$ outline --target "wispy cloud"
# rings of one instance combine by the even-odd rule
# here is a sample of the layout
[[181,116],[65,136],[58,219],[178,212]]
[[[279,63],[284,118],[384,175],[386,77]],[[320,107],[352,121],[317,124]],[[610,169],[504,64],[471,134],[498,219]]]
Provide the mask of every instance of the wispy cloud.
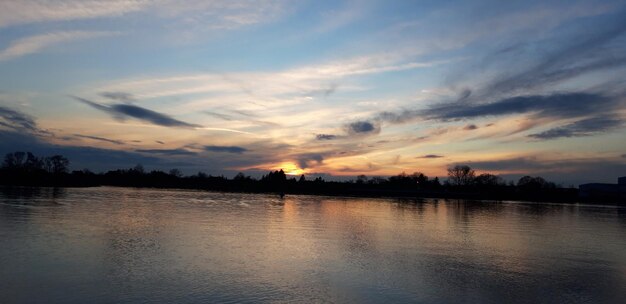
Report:
[[329,134],[316,134],[316,139],[319,140],[332,140],[337,138],[337,135]]
[[419,114],[423,115],[430,118],[447,120],[448,119],[462,119],[528,113],[540,117],[569,118],[588,116],[590,113],[605,112],[616,106],[616,102],[612,98],[596,93],[582,93],[559,93],[548,95],[530,95],[507,98],[488,103],[480,104],[473,104],[465,102],[457,102],[435,106]]
[[617,128],[624,125],[624,120],[612,116],[606,117],[602,116],[576,121],[576,122],[559,127],[550,129],[540,133],[530,134],[529,137],[544,140],[566,137],[573,137],[590,136],[598,133],[616,129]]
[[198,154],[195,152],[184,149],[178,148],[180,149],[139,149],[135,150],[135,152],[151,154],[165,155],[172,156],[194,156]]
[[182,2],[171,0],[109,0],[105,1],[91,0],[50,0],[46,1],[26,0],[9,0],[0,2],[0,28],[15,25],[43,22],[56,22],[102,18],[119,18],[132,13],[141,13],[156,18],[173,20],[177,22],[171,22],[183,29],[193,30],[222,29],[227,29],[264,22],[274,18],[282,13],[287,3],[281,0],[259,1],[228,0],[206,1],[191,0]]
[[0,51],[0,61],[4,61],[39,52],[50,47],[71,41],[116,35],[119,33],[114,32],[92,31],[64,31],[44,34],[22,38],[12,42],[4,49]]
[[119,16],[123,15],[127,13],[140,10],[148,5],[152,1],[144,0],[110,0],[106,1],[88,0],[50,0],[46,1],[26,0],[7,0],[0,2],[0,27],[4,27],[14,25],[40,22],[63,21]]
[[34,118],[26,114],[6,107],[0,106],[0,125],[16,130],[23,130],[31,132],[35,132],[39,130],[35,121]]
[[121,92],[103,92],[99,94],[99,95],[105,98],[111,99],[112,100],[126,102],[130,102],[135,101],[135,97],[131,93]]
[[54,134],[47,130],[40,127],[37,123],[34,117],[20,111],[6,107],[0,105],[0,129],[8,129],[22,133],[29,134],[33,136],[48,136]]
[[90,139],[100,141],[111,143],[118,145],[121,145],[126,144],[123,141],[119,140],[115,140],[102,137],[86,135],[78,134],[74,134],[72,135],[76,137]]

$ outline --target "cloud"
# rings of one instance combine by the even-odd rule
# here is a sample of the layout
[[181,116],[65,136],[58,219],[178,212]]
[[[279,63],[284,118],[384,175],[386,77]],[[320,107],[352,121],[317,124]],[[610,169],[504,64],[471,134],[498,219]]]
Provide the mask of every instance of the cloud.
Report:
[[626,32],[626,22],[621,13],[617,20],[611,20],[604,24],[597,25],[583,36],[572,37],[568,42],[574,42],[569,44],[560,42],[564,46],[550,53],[535,64],[524,70],[510,75],[501,75],[493,82],[485,88],[485,94],[506,93],[513,93],[519,90],[526,90],[540,86],[545,86],[597,70],[612,68],[626,64],[626,57],[620,48],[605,47]]
[[103,92],[98,95],[113,100],[127,102],[135,101],[133,94],[124,92]]
[[234,146],[220,146],[211,145],[207,146],[204,146],[204,150],[212,152],[227,153],[229,153],[240,154],[245,152],[249,150],[242,147]]
[[348,134],[353,135],[377,134],[380,132],[380,125],[374,122],[366,121],[358,121],[347,124],[346,127]]
[[228,121],[231,121],[235,119],[232,116],[225,114],[208,111],[204,111],[205,114],[221,119]]
[[622,154],[621,156],[622,158],[626,158],[626,154]]
[[120,16],[127,13],[140,10],[151,2],[143,0],[110,0],[106,1],[82,0],[56,0],[48,1],[21,0],[17,1],[4,1],[0,2],[0,28],[13,25],[51,21],[63,21],[85,19],[90,19],[108,16]]
[[183,36],[187,35],[189,31],[198,32],[210,30],[230,29],[255,24],[267,22],[275,19],[285,11],[284,6],[289,3],[281,0],[257,1],[234,0],[202,1],[187,1],[183,2],[171,0],[110,0],[106,1],[86,0],[51,0],[45,1],[25,0],[17,1],[0,1],[0,28],[15,25],[43,22],[59,22],[77,20],[85,20],[103,18],[119,18],[132,13],[141,12],[149,18],[164,19]]
[[162,145],[166,143],[162,141],[157,141],[159,140],[155,141],[157,143]]
[[[230,115],[215,112],[209,111],[204,111],[204,113],[210,116],[218,118],[227,121],[236,121],[250,123],[259,126],[273,127],[280,126],[279,124],[272,122],[253,119],[238,119]],[[248,114],[238,113],[238,111],[232,111],[242,116],[247,117],[252,117],[252,116]]]
[[529,137],[543,140],[554,139],[564,137],[577,137],[594,135],[600,132],[604,132],[615,129],[623,125],[623,120],[615,117],[595,117],[578,121],[564,126],[555,128],[539,133],[529,135]]
[[295,158],[300,168],[304,169],[309,167],[311,166],[318,165],[322,163],[324,159],[324,155],[323,155],[319,153],[308,153],[304,154],[300,154],[295,156]]
[[35,133],[40,131],[33,117],[15,110],[6,107],[0,106],[0,125],[14,130],[21,131],[26,131]]
[[466,125],[463,129],[464,130],[474,130],[479,128],[474,124],[468,124],[470,125]]
[[166,166],[165,162],[157,158],[144,156],[137,153],[114,150],[89,147],[55,145],[46,142],[35,136],[21,132],[6,132],[0,130],[0,155],[10,152],[19,151],[27,151],[32,152],[36,155],[41,156],[53,155],[58,154],[66,156],[70,161],[70,167],[74,170],[86,168],[97,171],[108,170],[115,168],[122,168],[134,165],[139,163],[151,166]]
[[164,155],[175,156],[193,156],[197,155],[197,153],[183,149],[138,149],[134,151],[136,152],[154,154]]
[[467,162],[472,168],[486,171],[517,172],[517,179],[522,175],[540,175],[545,178],[558,182],[571,183],[577,184],[591,182],[609,182],[614,183],[616,178],[623,175],[626,170],[626,164],[622,160],[598,158],[599,159],[575,159],[543,160],[532,156],[530,157],[519,157],[497,160],[471,162]]
[[173,118],[161,113],[160,113],[134,105],[122,104],[114,104],[109,106],[96,103],[80,97],[73,97],[73,98],[94,108],[110,114],[115,118],[124,120],[127,117],[131,117],[157,125],[169,127],[194,128],[202,128],[201,125],[187,123]]
[[532,95],[511,97],[484,104],[452,103],[436,106],[421,113],[427,117],[432,119],[451,120],[477,118],[488,116],[493,116],[532,113],[537,117],[568,118],[584,117],[592,113],[605,112],[616,106],[616,102],[611,98],[600,94],[592,93],[579,92],[577,93],[557,93],[549,95]]
[[328,134],[316,134],[316,139],[319,140],[332,140],[337,138],[337,136],[336,135]]
[[22,38],[12,42],[4,49],[0,51],[0,61],[10,60],[22,56],[39,52],[44,49],[54,45],[57,45],[71,41],[85,39],[116,35],[119,33],[112,32],[68,31],[58,32],[44,34]]
[[425,155],[417,157],[415,158],[428,159],[442,158],[445,156],[433,154],[428,154],[426,155]]
[[[499,71],[506,71],[480,87],[471,89],[465,88],[459,95],[425,110],[409,109],[382,112],[374,117],[390,123],[404,123],[421,119],[455,120],[514,114],[535,114],[534,118],[582,118],[592,114],[607,113],[620,106],[619,101],[602,88],[601,93],[580,91],[570,92],[542,93],[542,89],[550,89],[561,82],[602,70],[615,69],[626,65],[626,56],[619,42],[626,32],[626,23],[619,12],[608,17],[601,23],[584,31],[576,31],[574,35],[563,37],[563,33],[553,40],[545,39],[536,43],[530,53],[516,52],[516,56],[521,57],[527,55],[524,60],[529,61],[521,69],[517,66],[509,67],[498,66]],[[501,59],[502,51],[484,59],[487,64]],[[513,42],[514,48],[520,48],[530,43]],[[454,87],[465,87],[465,84],[455,84]],[[503,62],[512,61],[507,57]],[[475,77],[475,70],[470,77]]]
[[81,138],[85,138],[94,140],[112,143],[117,145],[121,145],[126,144],[122,141],[118,140],[114,140],[106,138],[94,136],[85,135],[77,134],[73,134],[73,136]]

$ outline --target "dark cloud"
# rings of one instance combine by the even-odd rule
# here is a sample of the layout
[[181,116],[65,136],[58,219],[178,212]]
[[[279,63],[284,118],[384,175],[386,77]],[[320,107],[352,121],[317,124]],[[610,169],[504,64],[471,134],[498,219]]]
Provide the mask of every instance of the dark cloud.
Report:
[[298,164],[300,168],[304,169],[309,167],[311,166],[318,165],[322,163],[324,159],[324,155],[319,153],[311,153],[307,154],[302,154],[298,155],[295,157]]
[[14,130],[21,131],[25,131],[32,132],[36,133],[40,131],[34,119],[30,116],[26,114],[6,107],[0,106],[0,125]]
[[473,124],[468,124],[470,125],[466,125],[463,129],[464,130],[474,130],[479,128],[477,126]]
[[494,116],[529,113],[534,113],[536,117],[571,118],[584,117],[591,113],[606,112],[616,106],[616,102],[611,98],[600,94],[592,93],[558,93],[550,95],[533,95],[512,97],[485,104],[454,103],[441,105],[434,107],[423,112],[424,116],[433,119],[452,120],[477,118],[487,116]]
[[604,132],[615,129],[623,125],[623,121],[621,119],[613,117],[595,117],[593,118],[585,119],[560,127],[555,128],[539,133],[529,135],[529,137],[544,140],[566,137],[578,137],[594,135],[600,132]]
[[418,158],[425,159],[429,159],[442,158],[445,156],[433,154],[428,154],[426,155],[425,155],[417,157]]
[[368,121],[358,121],[347,124],[346,127],[348,134],[355,135],[376,134],[380,132],[380,127],[377,123]]
[[622,154],[621,156],[622,158],[626,158],[626,154]]
[[128,167],[140,163],[147,166],[167,166],[166,162],[157,158],[146,156],[136,153],[107,149],[88,147],[56,145],[48,143],[35,136],[21,132],[8,132],[0,131],[0,155],[10,152],[19,151],[28,151],[40,156],[45,156],[58,154],[66,156],[70,161],[71,170],[79,170],[85,168],[96,171],[100,171]]
[[73,136],[81,138],[85,138],[95,140],[112,143],[115,144],[119,145],[123,145],[124,143],[123,141],[110,139],[101,137],[93,136],[78,134],[73,134]]
[[484,170],[492,170],[496,171],[505,170],[527,170],[531,172],[543,169],[546,165],[535,158],[529,157],[520,157],[518,158],[513,158],[498,160],[494,160],[470,162],[469,163],[473,168]]
[[207,151],[214,152],[227,153],[231,153],[240,154],[249,151],[245,148],[236,146],[218,146],[210,145],[208,146],[204,146],[203,149]]
[[158,141],[154,141],[157,143],[162,145],[165,144],[163,141],[156,140]]
[[337,138],[337,136],[336,135],[328,134],[317,134],[316,137],[317,140],[332,140]]
[[527,69],[508,75],[501,75],[492,83],[485,88],[484,94],[504,93],[509,94],[521,90],[526,90],[541,86],[545,86],[591,72],[603,69],[614,68],[626,64],[626,55],[618,48],[612,48],[607,46],[626,32],[626,20],[621,13],[618,19],[609,19],[603,24],[596,25],[583,35],[579,35],[568,40],[558,42],[562,47],[550,52],[535,64],[530,65]]
[[139,149],[134,151],[136,152],[154,154],[164,155],[177,156],[193,156],[197,155],[197,153],[183,149]]
[[177,120],[164,114],[160,113],[134,105],[124,104],[103,105],[78,97],[72,97],[77,100],[104,112],[106,112],[114,116],[114,118],[123,120],[128,117],[130,117],[145,121],[157,125],[169,127],[194,128],[203,127],[196,124],[192,124]]
[[617,94],[608,92],[624,86],[615,83],[600,85],[596,90],[603,93],[585,92],[565,92],[545,94],[528,94],[538,90],[552,88],[555,84],[594,72],[623,67],[626,63],[626,56],[621,45],[626,31],[626,20],[620,12],[585,30],[583,34],[579,31],[575,36],[557,37],[558,41],[542,41],[531,48],[526,48],[527,43],[514,42],[512,47],[503,52],[499,51],[484,60],[488,63],[498,61],[505,63],[512,60],[506,54],[518,47],[521,52],[515,52],[515,56],[528,55],[529,62],[522,69],[502,67],[498,69],[505,72],[483,87],[472,89],[463,89],[454,101],[448,101],[426,110],[404,109],[393,112],[381,112],[375,117],[389,123],[403,123],[419,119],[434,119],[443,120],[472,119],[487,116],[534,113],[536,117],[563,118],[583,118],[591,115],[596,116],[603,113],[608,113],[621,106],[619,99],[610,96],[623,94],[621,89]]
[[131,93],[119,92],[104,92],[100,93],[100,96],[113,100],[127,102],[131,102],[136,100],[132,94]]
[[[250,154],[201,153],[203,145],[197,150],[182,148],[165,151],[157,149],[146,149],[140,152],[136,151],[123,151],[111,149],[52,144],[47,142],[43,138],[26,132],[10,131],[4,131],[0,129],[0,157],[8,152],[21,151],[29,151],[39,156],[46,156],[58,154],[66,156],[70,161],[71,170],[78,170],[86,168],[96,172],[100,172],[114,169],[127,168],[140,164],[150,170],[157,169],[166,171],[172,168],[179,168],[186,174],[194,174],[201,170],[214,175],[234,176],[242,168],[250,168],[260,163],[278,162],[287,158],[279,152],[288,150],[288,147],[277,145],[273,146],[266,141],[258,143],[258,149],[250,150]],[[265,170],[259,173],[267,174]]]
[[555,161],[542,161],[534,157],[520,157],[500,160],[473,162],[467,162],[472,168],[487,171],[514,171],[525,172],[520,174],[507,176],[518,178],[524,175],[538,175],[558,183],[571,184],[578,184],[590,182],[606,182],[615,183],[616,178],[626,172],[626,163],[612,159],[566,159]]

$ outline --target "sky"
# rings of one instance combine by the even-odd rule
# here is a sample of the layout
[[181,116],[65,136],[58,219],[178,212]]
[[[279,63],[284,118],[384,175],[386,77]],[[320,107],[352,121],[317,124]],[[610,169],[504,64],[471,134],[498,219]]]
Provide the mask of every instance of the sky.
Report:
[[41,155],[61,154],[68,157],[74,170],[87,168],[97,172],[142,164],[147,170],[177,168],[190,175],[199,171],[215,175],[233,176],[239,171],[255,176],[281,168],[290,174],[345,179],[359,175],[382,176],[416,172],[443,177],[448,167],[459,164],[512,179],[525,175],[539,175],[567,186],[585,182],[614,182],[626,172],[626,2],[620,1],[262,1],[84,0],[0,1],[0,154],[21,150]]

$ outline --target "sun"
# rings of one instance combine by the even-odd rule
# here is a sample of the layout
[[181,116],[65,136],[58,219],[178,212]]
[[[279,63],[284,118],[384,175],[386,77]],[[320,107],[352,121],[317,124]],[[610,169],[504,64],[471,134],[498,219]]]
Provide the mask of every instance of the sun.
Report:
[[298,167],[295,163],[291,162],[284,162],[279,165],[279,168],[283,170],[287,175],[301,175],[305,173],[305,170],[302,169]]

